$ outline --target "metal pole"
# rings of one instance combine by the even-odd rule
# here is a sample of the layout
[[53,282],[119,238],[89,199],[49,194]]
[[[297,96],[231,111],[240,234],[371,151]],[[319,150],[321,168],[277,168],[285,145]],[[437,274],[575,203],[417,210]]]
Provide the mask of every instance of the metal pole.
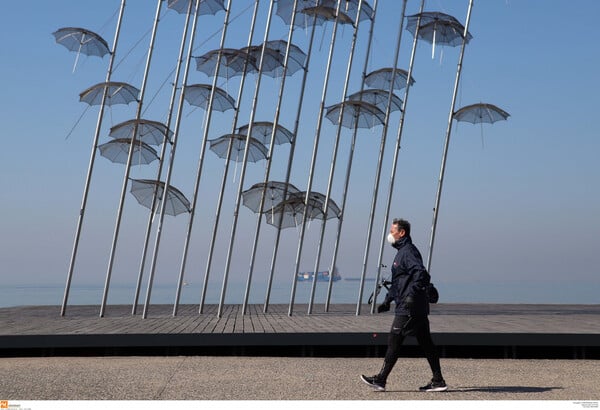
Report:
[[[329,271],[335,273],[337,256],[343,223],[343,216],[345,208],[347,194],[352,166],[356,139],[358,130],[357,124],[355,124],[350,145],[350,150],[342,196],[342,200],[340,204],[340,214],[334,247],[332,260]],[[360,92],[364,91],[364,84],[368,67],[370,53],[374,29],[377,6],[377,0],[375,0],[373,6],[372,20],[369,32],[369,36],[363,69]],[[324,311],[328,312],[329,310],[331,295],[333,284],[333,274],[330,274],[330,279],[328,287]],[[388,125],[390,108],[391,106],[391,93],[388,99],[388,106],[385,119],[383,132],[385,135]],[[406,0],[403,1],[406,5]]]
[[[305,91],[308,73],[308,69],[313,46],[316,27],[317,16],[315,15],[313,21],[305,65],[298,105],[293,133],[294,139],[291,143],[290,151],[288,155],[288,162],[285,181],[286,185],[284,192],[284,199],[287,195],[287,185],[289,182],[291,173],[291,169],[293,162],[297,140],[300,118],[302,110]],[[265,302],[262,310],[267,313],[272,285],[278,250],[282,227],[283,218],[280,218],[277,226],[276,235],[270,270],[265,298]]]
[[[222,177],[221,190],[218,199],[215,220],[210,244],[201,298],[199,309],[199,313],[203,313],[209,276],[210,272],[220,216],[227,177],[232,146],[233,141],[230,141],[225,162],[225,169]],[[235,133],[237,126],[246,77],[247,69],[249,62],[247,57],[243,69],[243,74],[240,83],[234,117],[232,125],[232,129],[231,134]],[[249,34],[247,48],[251,47],[260,0],[256,0],[251,26]]]
[[[171,96],[169,104],[168,115],[166,125],[167,130],[164,138],[160,156],[159,166],[157,172],[156,181],[160,181],[166,153],[167,143],[171,143],[169,136],[170,129],[176,96],[177,96],[179,77],[181,71],[181,67],[185,50],[185,45],[187,38],[190,19],[190,14],[186,14],[186,19],[182,36],[178,58],[175,71]],[[150,209],[140,266],[136,287],[134,301],[132,308],[132,315],[136,314],[142,282],[148,248],[149,240],[156,210],[158,195],[158,186],[154,191],[152,202]]]
[[158,25],[161,6],[161,2],[158,0],[156,15],[153,27],[144,74],[141,87],[136,115],[136,120],[131,138],[130,146],[128,155],[128,159],[125,168],[125,173],[123,181],[119,206],[117,214],[117,219],[115,227],[109,260],[104,289],[100,311],[100,317],[104,316],[113,266],[122,215],[125,199],[130,170],[139,123],[141,115],[145,92],[153,51],[154,43],[156,36],[156,32]]
[[[92,147],[82,199],[71,257],[68,271],[67,278],[60,315],[63,316],[65,315],[75,263],[80,237],[89,190],[99,137],[102,124],[108,90],[105,87],[103,94],[97,121],[95,133],[93,140]],[[106,76],[106,82],[110,82],[120,31],[126,1],[122,0],[121,3],[113,44]]]
[[220,67],[222,53],[229,23],[231,4],[229,0],[226,11],[220,43],[218,57],[215,69],[214,77],[212,83],[212,87],[206,110],[206,119],[204,128],[196,178],[194,189],[191,211],[187,231],[182,258],[177,287],[176,296],[173,309],[173,316],[176,316],[178,309],[188,253],[197,202],[200,181],[202,173],[205,149],[212,116],[212,108],[215,92],[217,86],[218,74]]
[[436,229],[443,182],[448,151],[450,140],[453,116],[460,78],[465,47],[468,40],[468,30],[472,8],[473,0],[470,0],[467,13],[463,36],[463,40],[458,63],[451,105],[448,120],[443,153],[440,173],[436,195],[435,205],[433,211],[433,221],[431,231],[427,261],[427,268],[428,272],[431,272],[431,263]]
[[[359,19],[362,7],[363,0],[359,0],[351,44],[350,52],[348,58],[347,69],[342,94],[342,104],[339,115],[336,136],[332,152],[332,156],[330,170],[323,208],[324,217],[321,224],[320,238],[317,245],[317,254],[315,260],[313,279],[311,285],[311,290],[307,313],[311,314],[312,312],[316,287],[318,276],[318,270],[322,249],[322,244],[326,228],[329,203],[337,159],[337,155],[341,133],[343,115],[347,93],[353,61],[356,42],[359,26]],[[332,269],[329,276],[329,282],[332,283],[334,274]]]
[[[364,283],[365,282],[369,250],[378,195],[382,165],[389,126],[389,118],[391,114],[391,107],[392,97],[394,93],[394,87],[401,43],[407,0],[404,0],[401,15],[394,58],[393,60],[392,75],[388,97],[388,104],[386,110],[386,118],[380,144],[378,161],[376,171],[376,176],[373,188],[373,192],[368,224],[367,235],[365,243],[365,247],[357,304],[356,315],[360,314],[363,295]],[[407,83],[410,82],[410,78],[407,78]]]
[[312,186],[313,175],[315,166],[321,130],[325,102],[334,48],[337,29],[340,6],[342,0],[338,0],[335,15],[335,20],[333,25],[331,41],[323,87],[319,113],[317,121],[317,128],[314,140],[313,150],[307,188],[305,195],[306,195],[300,232],[300,237],[297,252],[294,271],[292,281],[292,287],[288,312],[289,317],[292,315],[297,282],[297,278],[301,256],[307,217],[307,212]]
[[[147,318],[148,309],[150,300],[153,281],[155,271],[159,248],[166,207],[167,198],[176,151],[177,141],[179,134],[179,130],[183,108],[185,90],[189,73],[189,67],[192,56],[194,41],[196,33],[196,28],[199,15],[199,9],[201,2],[197,1],[195,4],[194,16],[185,65],[181,91],[178,106],[174,133],[172,141],[172,147],[170,153],[169,164],[165,181],[164,186],[160,210],[160,215],[157,230],[150,273],[143,312],[143,318]],[[189,1],[187,14],[190,14],[193,2]]]
[[[407,73],[407,80],[403,102],[401,110],[401,115],[397,133],[392,164],[392,168],[388,187],[388,191],[385,211],[383,215],[382,231],[377,266],[377,271],[374,290],[374,296],[371,308],[371,313],[374,313],[376,304],[377,293],[376,291],[380,278],[381,269],[385,242],[385,238],[387,230],[388,217],[390,210],[398,159],[407,105],[411,83],[412,73],[414,65],[414,60],[416,52],[420,22],[420,16],[417,21],[413,42],[408,72]],[[422,0],[419,13],[420,15],[424,11],[425,0]],[[356,315],[360,315],[360,303],[357,303]],[[360,290],[362,294],[363,285]]]
[[243,156],[242,167],[239,183],[234,212],[234,220],[232,224],[232,231],[230,235],[230,241],[227,256],[219,305],[217,314],[218,318],[222,316],[224,302],[226,291],[229,272],[235,237],[234,232],[236,228],[239,214],[240,203],[246,169],[249,150],[249,142],[251,137],[258,99],[261,82],[265,51],[270,30],[273,6],[274,0],[271,0],[270,2],[263,43],[261,50],[261,56],[258,71],[253,101],[247,133],[246,143]]
[[[279,122],[279,116],[282,103],[290,52],[296,13],[292,13],[285,54],[283,63],[282,78],[279,91],[277,104],[271,137],[270,141],[264,180],[264,184],[259,205],[257,216],[255,232],[251,254],[251,258],[243,302],[242,309],[242,314],[246,314],[254,265],[260,232],[266,189],[266,184],[268,183],[272,161],[276,133]],[[296,10],[297,0],[293,1],[293,10]],[[284,190],[284,199],[287,194],[287,186]],[[289,142],[293,145],[295,141]],[[293,138],[295,139],[295,134]]]

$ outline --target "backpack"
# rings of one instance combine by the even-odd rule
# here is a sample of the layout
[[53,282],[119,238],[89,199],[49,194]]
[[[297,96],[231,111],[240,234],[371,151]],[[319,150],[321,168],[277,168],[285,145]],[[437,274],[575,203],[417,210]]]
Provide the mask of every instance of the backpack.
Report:
[[438,302],[439,298],[439,293],[435,286],[431,283],[429,283],[425,289],[425,291],[428,302],[434,304]]

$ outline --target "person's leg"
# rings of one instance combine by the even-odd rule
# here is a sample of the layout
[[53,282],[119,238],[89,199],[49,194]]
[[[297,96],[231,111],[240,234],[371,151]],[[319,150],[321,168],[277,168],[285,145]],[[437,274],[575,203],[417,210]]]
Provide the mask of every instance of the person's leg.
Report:
[[408,319],[408,316],[395,316],[388,338],[388,343],[383,365],[378,374],[369,377],[362,374],[361,378],[364,382],[380,390],[385,390],[385,387],[387,379],[398,359],[401,345],[402,345],[404,338],[402,331],[404,325]]
[[424,352],[431,369],[433,377],[431,381],[428,385],[419,389],[429,391],[443,391],[447,388],[444,380],[442,374],[438,351],[436,346],[435,346],[431,337],[429,322],[426,316],[416,329],[416,337],[419,344]]

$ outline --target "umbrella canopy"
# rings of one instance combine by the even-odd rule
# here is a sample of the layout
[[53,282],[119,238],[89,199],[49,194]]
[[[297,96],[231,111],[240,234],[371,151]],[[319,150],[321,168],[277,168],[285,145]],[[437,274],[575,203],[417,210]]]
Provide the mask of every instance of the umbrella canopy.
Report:
[[[289,48],[288,64],[286,72],[286,75],[292,75],[305,67],[307,56],[297,45],[291,44]],[[267,41],[267,47],[279,53],[282,57],[282,61],[284,61],[287,48],[287,41],[280,40]]]
[[456,121],[462,121],[469,122],[474,124],[479,123],[493,123],[502,120],[506,120],[510,115],[510,114],[494,105],[485,103],[479,103],[465,106],[454,112],[453,117]]
[[[391,67],[389,68],[383,68],[369,73],[365,78],[365,82],[369,87],[377,89],[390,90],[392,83],[392,76],[393,78],[393,89],[400,90],[406,87],[407,83],[408,71],[396,68],[394,77],[394,71]],[[414,78],[411,77],[410,83],[411,87],[415,82]]]
[[[327,219],[335,217],[339,217],[341,210],[333,200],[329,197],[327,212]],[[309,201],[317,201],[320,205],[321,210],[322,212],[325,203],[326,197],[324,194],[315,191],[311,191],[309,195]],[[306,197],[306,191],[302,191],[291,195],[292,198],[298,198],[304,201]]]
[[[143,206],[150,209],[152,205],[155,193],[157,194],[156,208],[153,212],[157,212],[161,209],[165,184],[161,181],[142,179],[132,179],[131,192],[138,202]],[[167,192],[167,199],[165,205],[165,213],[174,216],[186,212],[191,212],[190,203],[182,192],[169,184]]]
[[[211,85],[205,84],[197,84],[193,85],[185,86],[185,100],[191,105],[207,109],[212,87]],[[223,112],[235,108],[235,100],[226,92],[220,88],[215,87],[215,90],[212,105],[213,109]]]
[[249,141],[248,160],[252,162],[256,162],[267,158],[268,152],[265,146],[261,142],[254,138],[239,134],[227,134],[210,141],[210,149],[222,158],[227,158],[227,152],[231,143],[231,154],[229,159],[238,162],[242,162],[247,137]]
[[326,116],[332,123],[337,125],[340,117],[340,110],[343,110],[341,125],[348,128],[371,128],[375,126],[384,124],[385,120],[385,114],[376,106],[364,101],[359,101],[350,100],[328,107],[326,112]]
[[[285,55],[267,46],[264,51],[264,58],[262,64],[262,69],[261,73],[272,77],[276,77],[282,72]],[[262,45],[257,46],[245,47],[240,50],[247,53],[256,61],[257,71],[261,63]]]
[[136,139],[150,145],[161,145],[164,141],[166,134],[168,142],[173,134],[163,123],[142,119],[133,119],[115,125],[110,129],[109,136],[116,139],[121,138],[131,138],[137,124],[137,132]]
[[[242,192],[243,205],[255,212],[259,212],[261,198],[264,192],[263,212],[267,212],[271,210],[285,199],[289,198],[291,194],[299,192],[297,188],[290,183],[275,181],[267,181],[269,182],[255,184],[250,188]],[[284,198],[284,192],[286,193]]]
[[256,59],[244,51],[236,49],[226,48],[212,50],[199,57],[195,57],[197,70],[203,72],[209,76],[214,76],[220,51],[221,57],[221,61],[219,67],[218,77],[229,78],[243,74],[245,62],[249,62],[246,69],[247,72],[256,72],[258,68]]
[[104,83],[99,83],[87,89],[80,94],[80,101],[88,103],[90,105],[101,105],[103,95],[105,88],[107,91],[106,105],[127,104],[137,100],[140,91],[133,86],[122,82],[102,82]]
[[[389,98],[389,91],[378,89],[370,89],[359,92],[353,94],[348,97],[349,100],[357,100],[366,102],[371,104],[375,106],[384,112],[386,111]],[[390,111],[401,111],[402,104],[402,100],[394,94],[392,92],[391,99],[391,106]]]
[[[302,13],[303,9],[315,7],[317,0],[297,0],[295,22],[295,26],[307,27],[315,21],[314,16],[315,15],[317,16],[315,24],[320,25],[324,24],[329,19],[324,16],[320,16],[316,14],[313,15]],[[293,8],[294,4],[294,0],[278,0],[276,3],[276,14],[283,20],[285,24],[290,24],[294,12]]]
[[407,17],[407,24],[406,29],[414,35],[418,23],[421,26],[434,22],[448,22],[460,24],[459,20],[452,16],[444,13],[438,12],[424,12],[408,16]]
[[[126,139],[116,139],[100,145],[98,147],[101,155],[115,163],[127,164],[131,143],[130,139],[124,138]],[[133,153],[131,165],[137,165],[148,164],[155,160],[159,159],[156,151],[150,146],[140,141],[135,141],[133,148]]]
[[[224,0],[200,0],[199,15],[206,15],[211,14],[213,15],[220,11],[225,10],[224,4]],[[187,13],[189,6],[190,0],[168,0],[168,7],[176,11],[181,14]],[[195,10],[196,2],[195,0],[191,7],[192,12]]]
[[[273,130],[274,123],[270,122],[252,122],[252,134],[250,136],[258,140],[263,144],[269,146]],[[277,125],[274,141],[276,145],[287,143],[291,143],[293,139],[293,133],[281,125]],[[250,125],[246,124],[238,129],[238,133],[242,135],[247,135]]]
[[330,199],[327,213],[323,213],[324,200],[319,193],[311,193],[307,201],[305,192],[291,194],[287,200],[281,202],[268,212],[265,213],[267,223],[277,227],[281,222],[281,228],[295,227],[302,223],[302,219],[306,208],[306,213],[308,220],[317,219],[327,219],[339,217],[340,212],[338,207]]
[[73,27],[65,27],[57,30],[53,34],[57,43],[65,46],[68,50],[77,52],[78,54],[82,53],[88,56],[95,56],[102,57],[110,52],[108,43],[99,35],[93,32],[83,28]]

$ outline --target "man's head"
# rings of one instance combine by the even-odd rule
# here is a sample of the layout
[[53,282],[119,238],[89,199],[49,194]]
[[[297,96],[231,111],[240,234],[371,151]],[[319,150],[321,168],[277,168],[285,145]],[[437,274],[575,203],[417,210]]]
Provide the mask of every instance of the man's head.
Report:
[[410,236],[411,225],[407,220],[395,218],[392,223],[390,230],[390,234],[393,236],[396,241],[405,236]]

